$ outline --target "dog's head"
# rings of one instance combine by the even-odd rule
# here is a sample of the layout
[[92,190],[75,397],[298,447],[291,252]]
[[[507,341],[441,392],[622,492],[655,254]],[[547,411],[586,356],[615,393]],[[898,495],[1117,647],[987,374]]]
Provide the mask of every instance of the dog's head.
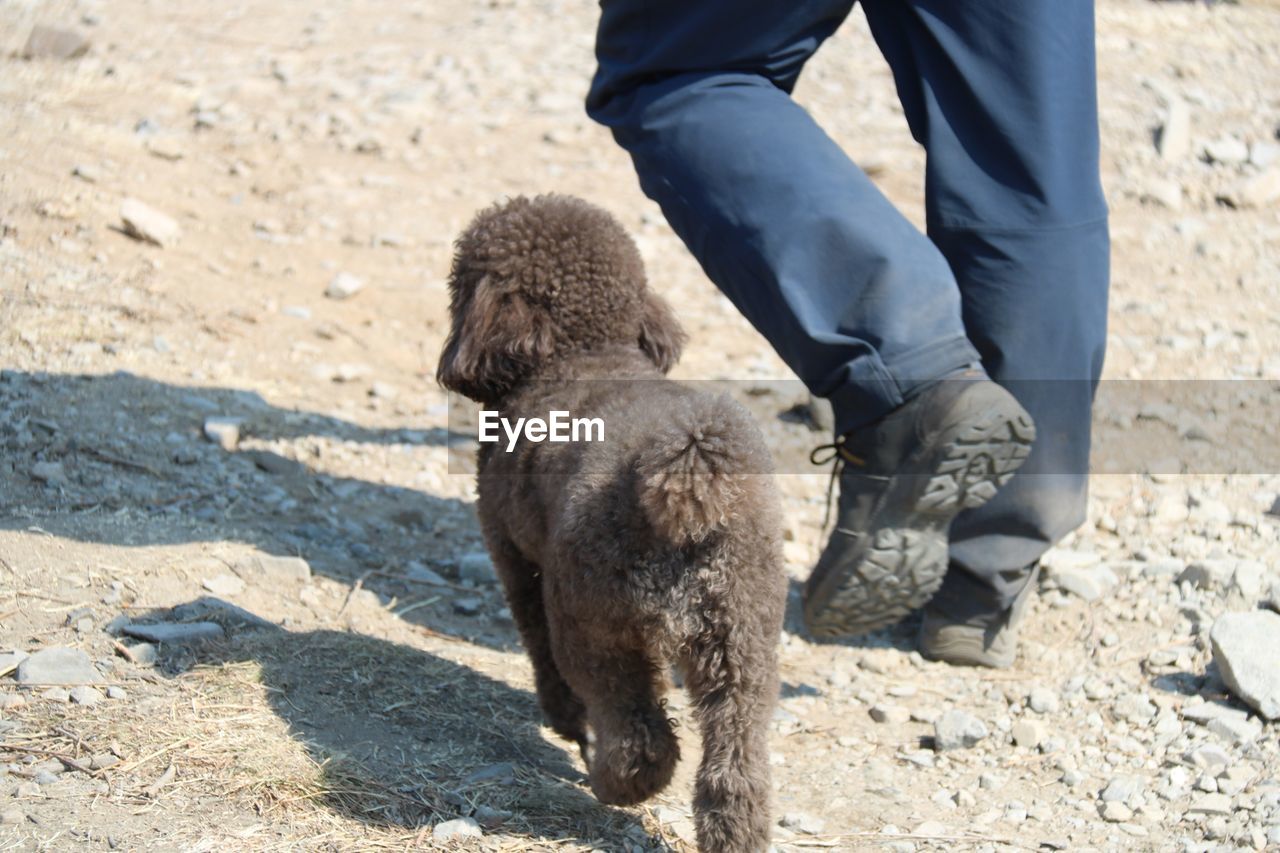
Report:
[[458,240],[449,282],[451,326],[436,374],[440,384],[482,403],[496,403],[529,374],[559,354],[621,344],[638,347],[665,373],[678,360],[685,337],[668,304],[646,286],[643,265],[636,246],[619,223],[607,212],[572,196],[546,195],[531,199],[519,197],[480,212]]

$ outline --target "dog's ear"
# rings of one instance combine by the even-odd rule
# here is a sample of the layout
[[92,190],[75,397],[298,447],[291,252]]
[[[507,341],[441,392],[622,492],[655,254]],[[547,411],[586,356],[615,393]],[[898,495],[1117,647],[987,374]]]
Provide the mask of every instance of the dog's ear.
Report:
[[452,308],[453,322],[437,370],[437,379],[441,385],[479,402],[492,403],[499,400],[538,363],[554,354],[556,342],[550,318],[546,312],[532,305],[518,292],[502,292],[485,276]]
[[665,375],[680,358],[686,337],[670,306],[661,296],[646,288],[644,292],[639,331],[639,345],[642,350]]

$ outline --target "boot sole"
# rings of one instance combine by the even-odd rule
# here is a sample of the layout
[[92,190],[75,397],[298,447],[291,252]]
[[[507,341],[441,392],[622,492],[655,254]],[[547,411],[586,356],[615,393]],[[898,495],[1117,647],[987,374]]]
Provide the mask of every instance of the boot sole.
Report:
[[867,547],[840,572],[830,574],[812,586],[804,607],[805,622],[813,636],[828,638],[859,635],[896,623],[928,602],[940,587],[947,569],[948,531],[952,519],[963,510],[983,506],[1008,482],[1026,459],[1036,434],[1032,419],[1011,396],[1001,390],[999,398],[988,401],[983,410],[941,434],[934,450],[928,451],[930,463],[916,470],[932,471],[930,475],[907,475],[896,478],[885,494],[866,534]]

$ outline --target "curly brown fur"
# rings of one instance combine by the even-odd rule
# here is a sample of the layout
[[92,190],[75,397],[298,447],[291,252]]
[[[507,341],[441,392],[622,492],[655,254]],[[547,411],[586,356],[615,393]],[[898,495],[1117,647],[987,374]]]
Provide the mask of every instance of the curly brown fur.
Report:
[[777,503],[768,451],[750,415],[730,400],[698,393],[662,378],[678,358],[685,337],[669,306],[648,288],[637,249],[619,224],[601,209],[567,196],[514,199],[481,212],[459,240],[450,280],[452,324],[438,370],[439,381],[514,420],[560,410],[605,420],[604,442],[536,443],[521,440],[510,453],[485,443],[479,453],[478,508],[482,529],[532,663],[541,707],[554,731],[581,745],[595,795],[605,803],[631,804],[648,798],[669,784],[678,756],[677,740],[661,699],[672,662],[683,670],[704,739],[694,804],[699,846],[715,853],[756,853],[767,848],[771,823],[767,728],[777,694],[776,649],[785,600]]

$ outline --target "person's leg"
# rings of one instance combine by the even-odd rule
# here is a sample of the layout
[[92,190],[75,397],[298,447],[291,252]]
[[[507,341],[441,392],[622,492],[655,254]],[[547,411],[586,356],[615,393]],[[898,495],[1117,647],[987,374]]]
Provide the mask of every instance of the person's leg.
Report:
[[597,44],[600,66],[587,103],[590,115],[607,126],[633,158],[643,190],[660,204],[667,218],[713,280],[814,393],[832,398],[839,434],[869,423],[902,404],[920,385],[977,361],[977,354],[964,336],[958,289],[942,253],[904,218],[789,95],[805,61],[849,13],[850,1],[786,3],[773,0],[711,0],[693,5],[673,0],[604,0]]
[[1039,438],[1022,471],[990,503],[957,516],[950,533],[951,569],[931,607],[954,621],[981,624],[1011,607],[1032,576],[1028,569],[1048,547],[1084,520],[1092,395],[1101,372],[1106,331],[1109,249],[1105,202],[1100,185],[1092,2],[1058,4],[1045,0],[912,0],[865,0],[864,7],[873,32],[891,67],[914,134],[928,151],[927,188],[928,231],[958,279],[967,335],[980,351],[986,372],[1012,391],[1036,420]]

